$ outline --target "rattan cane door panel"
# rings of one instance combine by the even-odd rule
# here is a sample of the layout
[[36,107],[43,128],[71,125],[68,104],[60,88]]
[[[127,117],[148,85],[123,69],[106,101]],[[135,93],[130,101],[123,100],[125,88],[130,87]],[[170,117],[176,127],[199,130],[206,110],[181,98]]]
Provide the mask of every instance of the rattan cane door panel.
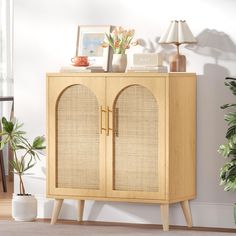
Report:
[[115,133],[113,137],[114,143],[114,190],[129,191],[138,191],[157,192],[159,188],[158,177],[158,105],[153,95],[145,88],[139,85],[134,85],[124,89],[119,95],[118,95],[113,107],[113,113],[114,121],[113,125]]
[[113,99],[108,102],[112,117],[110,120],[112,132],[108,138],[112,146],[108,156],[108,168],[111,169],[108,181],[108,194],[114,196],[144,198],[164,198],[165,186],[165,181],[163,177],[165,172],[164,168],[165,158],[164,152],[165,134],[165,100],[165,81],[160,78],[155,81],[153,79],[151,84],[147,77],[144,81],[139,79],[134,85],[128,78],[121,79],[116,86],[116,81],[107,80],[108,87],[107,91],[111,91],[108,97]]
[[105,78],[96,80],[91,87],[93,79],[79,78],[76,85],[73,79],[67,78],[66,82],[61,84],[59,78],[54,90],[58,96],[52,95],[55,103],[49,107],[52,112],[51,116],[55,124],[49,132],[55,135],[55,148],[50,151],[52,156],[51,161],[51,166],[55,166],[55,170],[49,170],[53,173],[50,176],[51,181],[50,190],[51,193],[62,195],[85,196],[105,196],[105,136],[100,133],[101,116],[100,115],[100,108],[105,102],[105,94],[100,92],[105,90]]
[[92,189],[99,189],[99,132],[99,105],[95,95],[86,87],[82,85],[73,85],[65,90],[58,99],[57,112],[57,179],[56,184],[58,188]]

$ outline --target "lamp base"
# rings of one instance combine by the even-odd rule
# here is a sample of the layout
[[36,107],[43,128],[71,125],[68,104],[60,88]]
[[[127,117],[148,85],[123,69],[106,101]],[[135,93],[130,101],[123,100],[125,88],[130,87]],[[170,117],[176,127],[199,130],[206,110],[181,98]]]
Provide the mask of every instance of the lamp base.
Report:
[[171,55],[169,59],[170,63],[170,72],[186,72],[186,57],[184,55],[174,54],[176,55]]

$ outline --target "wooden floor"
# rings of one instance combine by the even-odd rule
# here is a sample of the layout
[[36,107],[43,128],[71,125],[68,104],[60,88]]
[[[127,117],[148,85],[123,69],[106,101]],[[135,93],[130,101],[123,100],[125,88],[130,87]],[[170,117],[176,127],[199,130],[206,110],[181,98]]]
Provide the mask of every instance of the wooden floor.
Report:
[[13,191],[13,182],[8,181],[8,178],[7,181],[7,192],[3,192],[2,183],[0,179],[0,219],[11,219],[11,203]]
[[[0,220],[13,220],[11,216],[11,205],[13,190],[13,182],[8,181],[7,184],[7,190],[8,190],[5,194],[2,189],[2,183],[0,179]],[[73,220],[58,220],[58,223],[71,224],[93,225],[114,226],[124,226],[128,225],[128,226],[145,228],[146,227],[151,228],[162,229],[162,225],[154,225],[146,224],[148,225],[138,224],[114,223],[108,222],[96,222],[86,221],[80,222]],[[213,232],[219,232],[236,233],[236,229],[220,228],[195,227],[189,228],[185,226],[170,226],[171,231],[172,230],[185,230]],[[38,219],[35,221],[40,222],[45,222],[49,223],[51,219]]]
[[7,192],[3,192],[2,183],[0,179],[0,200],[3,199],[10,199],[12,198],[13,188],[13,182],[8,180],[8,177],[7,180]]

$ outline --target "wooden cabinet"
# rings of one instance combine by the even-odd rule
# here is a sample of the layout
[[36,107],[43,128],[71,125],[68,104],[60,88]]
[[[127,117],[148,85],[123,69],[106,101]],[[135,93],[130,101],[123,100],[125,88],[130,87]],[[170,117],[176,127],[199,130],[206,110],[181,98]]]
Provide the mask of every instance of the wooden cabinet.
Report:
[[169,225],[168,221],[169,205],[180,201],[188,226],[192,226],[191,215],[188,200],[195,198],[195,164],[196,120],[196,75],[192,73],[127,73],[123,74],[115,73],[86,73],[82,74],[68,73],[47,74],[47,154],[48,158],[47,175],[47,196],[55,199],[52,223],[56,222],[63,200],[67,198],[79,200],[78,218],[82,221],[84,203],[86,199],[148,203],[160,203],[164,230],[168,230]]

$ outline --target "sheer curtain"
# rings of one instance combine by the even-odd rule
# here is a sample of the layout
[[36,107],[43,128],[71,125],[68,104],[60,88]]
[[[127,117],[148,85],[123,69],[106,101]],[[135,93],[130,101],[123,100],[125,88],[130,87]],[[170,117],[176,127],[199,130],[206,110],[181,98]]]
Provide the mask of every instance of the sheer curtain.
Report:
[[13,12],[13,0],[0,0],[0,85],[1,83],[0,90],[0,96],[8,96],[13,95],[13,80],[12,59],[12,44]]
[[[6,101],[13,97],[13,79],[12,56],[12,51],[13,33],[12,35],[13,29],[13,0],[0,0],[0,99],[0,117],[4,116],[9,119],[10,117],[12,106],[12,101]],[[8,153],[6,148],[3,152],[5,171],[6,176],[9,174],[8,167]]]

